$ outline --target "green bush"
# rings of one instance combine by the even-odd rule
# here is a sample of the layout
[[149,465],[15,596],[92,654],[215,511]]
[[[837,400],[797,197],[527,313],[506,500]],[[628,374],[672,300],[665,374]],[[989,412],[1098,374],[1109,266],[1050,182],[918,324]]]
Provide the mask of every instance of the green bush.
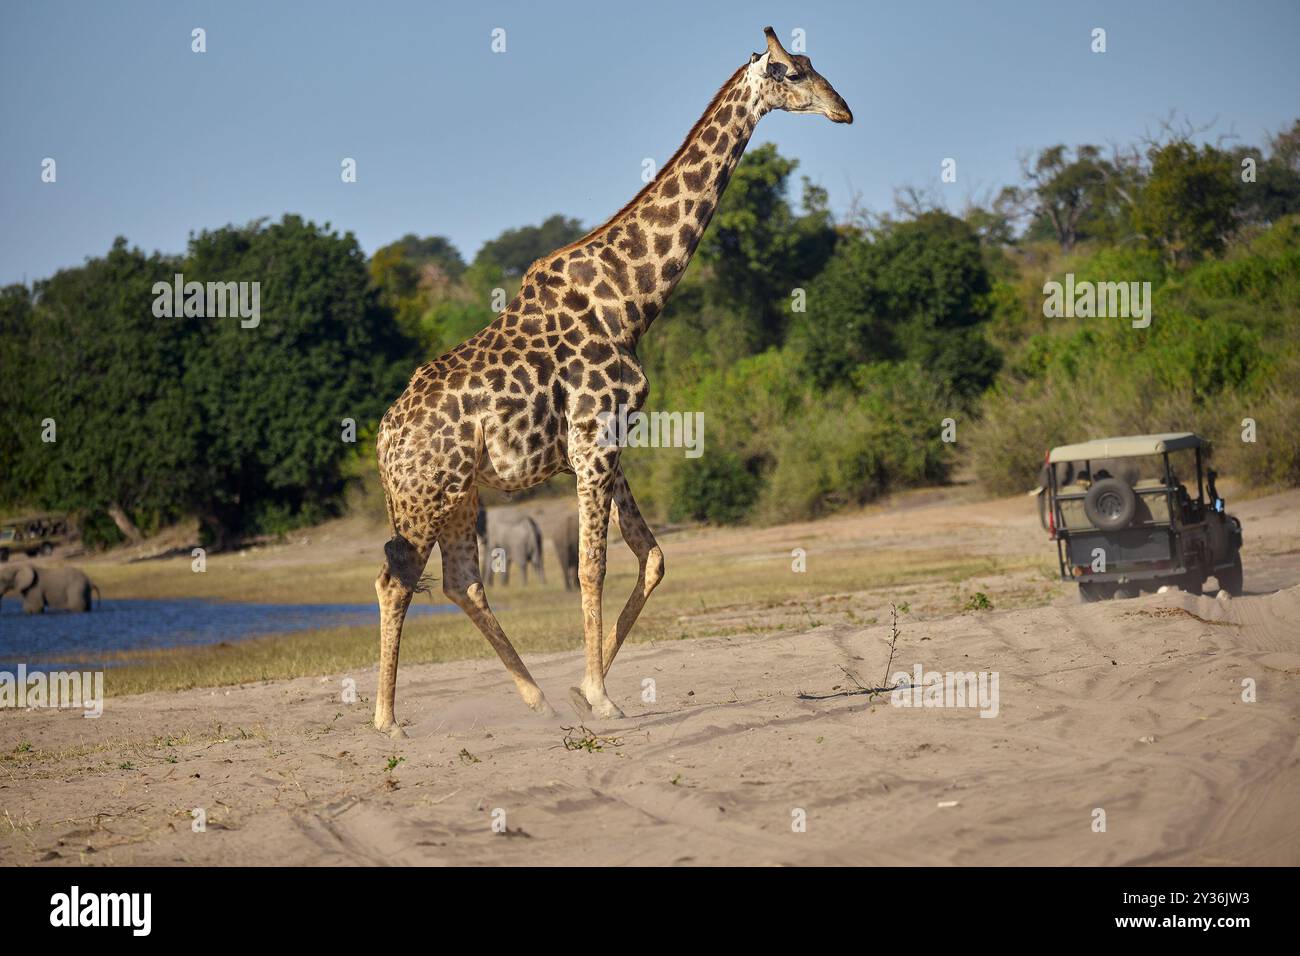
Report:
[[[1300,360],[1293,358],[1279,373],[1273,383],[1261,389],[1258,394],[1236,399],[1225,411],[1225,423],[1215,449],[1215,463],[1222,473],[1252,486],[1268,489],[1300,486],[1300,393]],[[1256,433],[1254,442],[1242,441],[1242,421],[1247,418],[1254,419]]]
[[110,548],[122,543],[126,540],[112,519],[105,512],[94,512],[87,515],[82,522],[80,530],[82,543],[87,549],[92,551]]
[[942,440],[942,419],[952,416],[952,403],[917,365],[880,365],[859,367],[850,377],[852,386],[827,394],[807,393],[801,410],[773,435],[773,467],[767,479],[758,514],[767,521],[796,520],[826,514],[845,507],[860,506],[893,489],[947,480],[950,460],[949,447]]
[[[772,437],[799,408],[807,386],[797,376],[798,361],[785,352],[769,350],[707,373],[692,387],[656,390],[646,408],[704,412],[704,442],[702,459],[686,460],[678,449],[629,449],[622,459],[639,504],[650,513],[675,519],[697,514],[709,515],[696,520],[733,521],[739,518],[718,516],[735,512],[732,505],[723,504],[718,512],[700,508],[699,502],[710,495],[691,489],[710,478],[712,465],[700,465],[716,457],[733,456],[740,468],[718,464],[719,480],[730,486],[744,487],[744,479],[729,480],[723,477],[728,470],[742,470],[759,482],[773,464]],[[743,511],[750,511],[758,492],[755,484]],[[690,496],[690,506],[680,504],[677,497],[684,492]]]
[[[1297,352],[1300,348],[1300,255],[1295,248],[1298,226],[1293,217],[1241,245],[1221,260],[1208,260],[1155,288],[1152,326],[1142,331],[1123,319],[1055,319],[1011,356],[1006,371],[982,401],[980,422],[973,431],[973,462],[978,478],[991,491],[1010,494],[1033,486],[1046,449],[1057,444],[1119,434],[1193,430],[1216,442],[1224,475],[1271,486],[1295,483],[1300,456],[1296,410]],[[1142,277],[1143,260],[1107,250],[1071,264],[1078,280]],[[1258,443],[1240,442],[1240,421],[1248,416],[1260,423]]]
[[674,492],[669,517],[673,520],[695,520],[721,524],[739,523],[748,516],[755,502],[760,485],[760,478],[749,470],[739,455],[725,451],[707,453],[700,458],[687,460],[676,472]]
[[999,365],[999,354],[986,340],[981,326],[993,310],[992,287],[976,233],[963,221],[942,212],[926,212],[913,221],[892,223],[870,235],[842,241],[824,270],[808,289],[808,311],[793,317],[790,342],[804,364],[806,377],[826,388],[844,380],[858,365],[907,359],[922,364],[952,392],[971,398],[990,385]]

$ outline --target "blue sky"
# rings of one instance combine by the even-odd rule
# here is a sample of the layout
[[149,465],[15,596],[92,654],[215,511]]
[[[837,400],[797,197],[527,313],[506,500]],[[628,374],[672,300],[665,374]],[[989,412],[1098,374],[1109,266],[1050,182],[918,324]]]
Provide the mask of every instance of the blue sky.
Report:
[[[560,212],[597,225],[639,190],[642,159],[669,157],[717,87],[762,44],[762,26],[805,30],[809,55],[855,111],[853,127],[836,126],[820,118],[777,114],[764,119],[751,143],[774,142],[845,211],[854,191],[869,209],[888,209],[896,186],[934,187],[956,207],[1016,179],[1020,153],[1054,143],[1130,141],[1174,110],[1255,144],[1300,114],[1300,5],[1289,0],[1232,2],[765,2],[421,2],[30,2],[8,1],[0,9],[0,283],[36,279],[104,252],[119,233],[146,250],[182,251],[191,231],[293,212],[355,234],[367,252],[408,232],[448,235],[467,258],[498,232]],[[958,159],[958,183],[940,186],[940,161]],[[358,183],[340,182],[342,157],[358,160]],[[191,53],[190,30],[206,28],[208,53]],[[1107,29],[1107,53],[1089,51],[1092,28]],[[43,158],[57,159],[57,184],[40,182]],[[491,30],[505,28],[507,53],[491,52]]]

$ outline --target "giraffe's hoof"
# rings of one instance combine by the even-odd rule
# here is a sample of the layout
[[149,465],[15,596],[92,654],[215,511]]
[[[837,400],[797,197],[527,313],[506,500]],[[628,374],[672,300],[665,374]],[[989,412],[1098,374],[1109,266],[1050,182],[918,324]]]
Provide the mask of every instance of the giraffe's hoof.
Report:
[[580,720],[592,718],[593,714],[593,710],[580,688],[572,686],[569,690],[569,696],[570,702],[577,715]]
[[610,719],[625,717],[624,713],[602,692],[595,701],[591,701],[583,690],[579,687],[572,687],[570,691],[570,697],[574,707],[580,719],[595,717]]
[[403,729],[395,721],[391,721],[383,725],[376,724],[376,730],[391,738],[398,739],[406,738],[407,736]]
[[555,712],[547,700],[541,689],[534,684],[525,684],[519,688],[524,703],[536,714],[549,717],[555,716]]

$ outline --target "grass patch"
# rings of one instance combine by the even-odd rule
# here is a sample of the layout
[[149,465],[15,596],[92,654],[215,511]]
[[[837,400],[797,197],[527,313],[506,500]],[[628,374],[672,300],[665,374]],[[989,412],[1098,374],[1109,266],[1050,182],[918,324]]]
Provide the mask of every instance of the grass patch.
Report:
[[[640,642],[753,633],[806,631],[810,613],[820,622],[853,620],[854,608],[838,598],[926,582],[951,581],[1039,568],[1042,556],[955,554],[950,550],[809,550],[810,571],[794,574],[786,549],[756,555],[749,550],[719,554],[692,554],[690,540],[681,541],[683,556],[674,559],[672,535],[667,537],[668,573],[641,615],[630,640]],[[231,643],[105,655],[115,665],[106,674],[106,694],[116,696],[159,690],[178,690],[351,672],[376,666],[379,628],[374,624],[270,635]],[[192,573],[187,558],[98,568],[94,576],[112,597],[170,598],[187,597],[266,602],[373,602],[373,562],[298,565],[271,563],[266,567],[232,555],[209,561],[207,573]],[[506,632],[522,654],[564,651],[582,646],[580,595],[563,590],[557,567],[547,585],[490,589],[489,597]],[[489,646],[463,613],[448,613],[408,620],[400,649],[403,664],[491,657]],[[636,580],[635,560],[619,542],[611,542],[604,611],[606,628],[614,621]]]

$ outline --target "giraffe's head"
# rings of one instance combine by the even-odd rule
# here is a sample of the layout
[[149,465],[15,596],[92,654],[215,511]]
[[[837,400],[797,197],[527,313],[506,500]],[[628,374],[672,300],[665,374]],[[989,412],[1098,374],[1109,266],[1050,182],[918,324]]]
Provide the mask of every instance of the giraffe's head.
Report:
[[769,109],[800,113],[820,114],[837,123],[853,123],[852,113],[845,101],[824,77],[815,70],[808,56],[787,54],[770,26],[764,29],[768,48],[765,54],[754,54],[751,60],[751,68],[762,68],[759,86],[763,104]]

